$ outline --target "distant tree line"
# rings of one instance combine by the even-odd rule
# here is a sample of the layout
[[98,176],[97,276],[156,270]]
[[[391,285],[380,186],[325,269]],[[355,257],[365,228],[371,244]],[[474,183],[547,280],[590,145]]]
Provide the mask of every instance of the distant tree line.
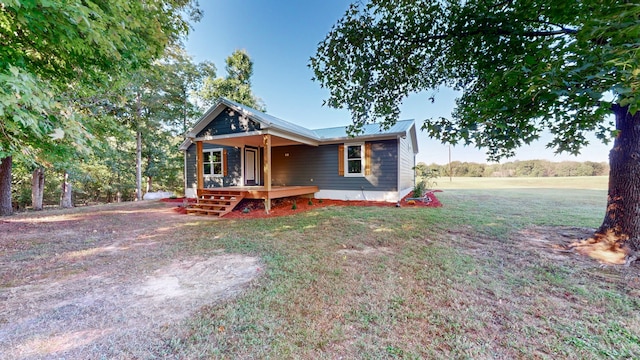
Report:
[[605,176],[609,174],[609,165],[605,162],[593,162],[589,161],[583,162],[570,161],[554,162],[546,160],[525,160],[523,161],[515,161],[502,164],[484,164],[472,162],[466,162],[454,161],[449,164],[441,165],[433,163],[430,165],[421,162],[416,165],[416,171],[418,175],[431,171],[436,173],[442,177],[447,177],[451,176],[460,177],[560,177],[583,176]]

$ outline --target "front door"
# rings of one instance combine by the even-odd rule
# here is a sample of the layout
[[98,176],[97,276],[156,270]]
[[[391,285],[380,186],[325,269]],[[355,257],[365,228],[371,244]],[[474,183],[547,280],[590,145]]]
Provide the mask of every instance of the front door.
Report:
[[254,148],[245,148],[245,170],[244,168],[245,176],[245,185],[257,185],[259,181],[258,176],[258,149]]

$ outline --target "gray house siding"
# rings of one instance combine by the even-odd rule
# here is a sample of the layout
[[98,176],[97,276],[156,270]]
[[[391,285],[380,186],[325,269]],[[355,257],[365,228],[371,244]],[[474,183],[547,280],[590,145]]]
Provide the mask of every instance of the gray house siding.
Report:
[[399,141],[399,151],[400,155],[399,170],[400,182],[399,180],[400,190],[411,188],[415,187],[415,173],[414,169],[415,165],[415,155],[413,147],[412,142],[409,138],[400,138]]
[[260,124],[259,124],[245,116],[241,116],[238,112],[228,108],[223,111],[202,130],[197,135],[197,137],[212,136],[247,132],[260,130]]
[[292,185],[315,185],[324,190],[334,190],[397,191],[398,177],[397,167],[398,161],[398,155],[397,140],[371,141],[371,175],[364,177],[345,177],[338,174],[338,144],[323,145],[316,147],[301,145],[278,147],[272,148],[272,184],[285,186]]
[[[221,148],[227,150],[227,176],[219,177],[204,178],[204,188],[216,187],[237,186],[241,185],[241,178],[242,174],[241,169],[241,151],[239,148],[203,143],[203,150]],[[187,188],[197,188],[197,178],[196,174],[197,170],[196,153],[196,145],[192,144],[186,151],[186,158]]]

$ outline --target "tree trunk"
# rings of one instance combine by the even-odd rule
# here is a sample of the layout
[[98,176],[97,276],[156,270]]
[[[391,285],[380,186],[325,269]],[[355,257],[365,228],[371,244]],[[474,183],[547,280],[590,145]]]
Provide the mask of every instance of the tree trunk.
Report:
[[[148,174],[146,184],[146,188],[145,193],[148,193],[153,191],[152,184],[153,186],[153,176],[149,175]],[[147,168],[148,170],[151,168],[152,162],[152,158],[150,154],[147,157]]]
[[71,184],[69,181],[69,174],[65,171],[63,181],[61,187],[62,192],[61,193],[61,197],[60,206],[63,208],[71,208],[73,207],[72,196],[72,189]]
[[44,168],[38,167],[33,171],[32,176],[32,204],[33,210],[39,211],[43,209],[43,198],[45,177],[44,176]]
[[137,107],[137,117],[136,146],[136,200],[140,202],[143,198],[142,193],[142,136],[140,126],[142,115],[141,96],[138,92],[136,97]]
[[640,250],[640,110],[633,115],[629,113],[628,106],[623,107],[616,104],[612,108],[615,115],[618,134],[614,142],[613,148],[610,153],[610,171],[606,213],[602,224],[596,233],[596,238],[608,239],[613,249],[616,245],[630,257]]
[[142,139],[141,131],[137,131],[136,154],[136,199],[140,202],[142,199],[142,142],[141,137]]
[[0,159],[0,216],[7,216],[13,213],[11,192],[12,168],[12,157],[8,156]]

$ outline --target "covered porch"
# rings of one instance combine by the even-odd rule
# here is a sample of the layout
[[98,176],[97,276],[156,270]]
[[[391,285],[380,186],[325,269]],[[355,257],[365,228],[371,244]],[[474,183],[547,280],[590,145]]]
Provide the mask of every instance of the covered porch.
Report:
[[[228,136],[219,136],[212,138],[194,139],[196,147],[197,189],[197,203],[192,205],[187,211],[189,213],[205,215],[216,215],[221,217],[232,211],[235,206],[243,199],[257,199],[264,200],[265,211],[269,214],[272,199],[305,195],[311,197],[319,190],[318,186],[272,186],[272,146],[277,145],[286,145],[298,142],[289,139],[263,132],[258,133]],[[248,145],[261,150],[261,159],[255,158],[260,152],[253,154],[249,158],[249,152],[244,152],[242,160],[241,183],[246,185],[235,186],[205,187],[203,157],[198,155],[203,154],[203,145],[206,142],[246,149]],[[257,179],[258,185],[247,185],[247,179]]]

